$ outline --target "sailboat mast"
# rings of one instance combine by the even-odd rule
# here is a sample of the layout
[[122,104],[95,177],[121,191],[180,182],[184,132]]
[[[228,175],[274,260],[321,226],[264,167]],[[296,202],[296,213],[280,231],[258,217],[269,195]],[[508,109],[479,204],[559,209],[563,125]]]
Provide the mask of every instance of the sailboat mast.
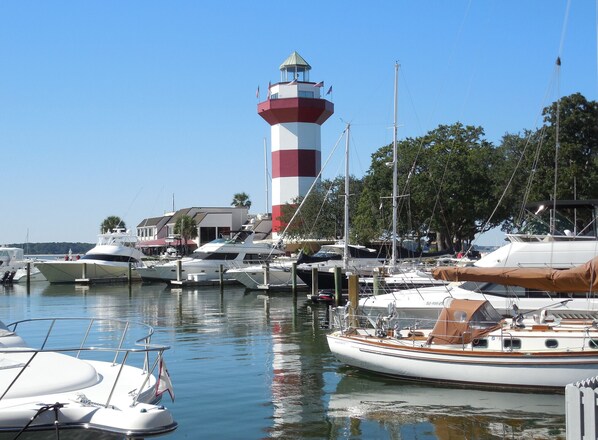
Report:
[[398,175],[397,166],[397,130],[398,96],[398,76],[399,66],[398,62],[395,62],[395,74],[394,97],[394,112],[393,135],[393,181],[392,188],[393,190],[392,197],[392,260],[391,267],[394,268],[397,260],[397,245],[396,241],[397,231],[397,184]]
[[345,164],[345,189],[344,212],[344,241],[343,264],[345,269],[349,268],[348,267],[349,251],[349,179],[349,145],[350,129],[350,125],[348,122],[346,130]]

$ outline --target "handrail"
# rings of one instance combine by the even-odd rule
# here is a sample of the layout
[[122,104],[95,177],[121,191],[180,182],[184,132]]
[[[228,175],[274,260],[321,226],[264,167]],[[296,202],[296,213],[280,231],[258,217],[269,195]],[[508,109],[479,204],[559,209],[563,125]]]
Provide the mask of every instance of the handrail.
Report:
[[[130,359],[132,354],[143,353],[143,368],[142,385],[137,390],[132,406],[136,405],[140,396],[149,382],[164,351],[170,348],[169,346],[151,343],[151,338],[154,332],[153,328],[146,324],[117,319],[105,318],[88,318],[67,317],[63,318],[33,318],[13,322],[5,326],[10,330],[16,332],[17,328],[21,329],[26,324],[34,324],[38,322],[50,322],[46,333],[36,336],[44,339],[39,348],[27,346],[6,347],[0,348],[0,354],[7,353],[32,354],[28,361],[23,365],[17,375],[0,396],[0,400],[2,400],[38,354],[46,352],[69,354],[78,359],[84,353],[113,353],[112,364],[115,365],[120,355],[123,354],[119,370],[113,381],[110,392],[103,406],[108,407],[118,384],[124,367]],[[88,321],[87,328],[79,345],[50,348],[51,336],[55,337],[56,324],[61,321]],[[101,346],[87,345],[91,336],[109,334],[113,335],[115,331],[119,332],[117,345]],[[131,334],[131,324],[137,324],[138,328],[145,329],[145,335],[125,345],[127,335]],[[94,325],[108,324],[117,324],[123,328],[121,332],[115,325],[108,329],[99,328],[94,332]],[[141,362],[137,356],[137,366]]]

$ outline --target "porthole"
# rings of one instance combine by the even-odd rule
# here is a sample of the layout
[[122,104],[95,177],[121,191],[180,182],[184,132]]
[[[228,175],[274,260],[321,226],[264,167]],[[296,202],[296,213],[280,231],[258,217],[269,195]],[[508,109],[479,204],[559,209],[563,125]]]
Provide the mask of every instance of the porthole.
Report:
[[554,349],[558,347],[558,341],[554,339],[547,339],[545,342],[546,349],[547,348]]
[[472,343],[472,347],[481,348],[487,348],[488,346],[488,340],[486,339],[473,339]]
[[521,341],[520,339],[516,339],[506,338],[503,343],[504,348],[511,349],[521,349]]

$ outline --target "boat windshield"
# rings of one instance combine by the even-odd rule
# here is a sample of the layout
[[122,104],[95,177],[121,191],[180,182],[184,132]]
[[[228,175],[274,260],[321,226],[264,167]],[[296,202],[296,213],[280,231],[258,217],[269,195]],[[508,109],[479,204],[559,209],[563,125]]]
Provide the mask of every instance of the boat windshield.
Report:
[[192,254],[192,259],[197,260],[233,260],[237,258],[239,254],[238,252],[197,252],[197,251]]
[[[522,225],[516,235],[522,235],[543,236],[550,235],[592,237],[596,236],[596,230],[597,226],[595,223],[596,207],[591,204],[585,204],[581,202],[566,204],[557,202],[557,208],[556,213],[552,208],[551,201],[529,204],[528,208],[534,209],[529,211]],[[551,231],[551,223],[554,222],[554,231]]]
[[93,260],[97,261],[116,262],[127,262],[136,263],[140,261],[130,256],[121,255],[101,254],[88,254],[83,255],[80,260]]

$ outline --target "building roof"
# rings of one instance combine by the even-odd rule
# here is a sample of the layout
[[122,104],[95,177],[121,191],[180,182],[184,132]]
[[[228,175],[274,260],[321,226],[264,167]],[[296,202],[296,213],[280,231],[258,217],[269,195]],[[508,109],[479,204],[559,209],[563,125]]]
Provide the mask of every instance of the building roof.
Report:
[[151,226],[155,226],[165,217],[155,217],[153,218],[149,218],[145,219],[139,223],[137,227],[144,227]]
[[288,67],[295,66],[302,66],[306,68],[306,70],[310,70],[311,66],[295,51],[280,65],[280,70],[284,70]]

